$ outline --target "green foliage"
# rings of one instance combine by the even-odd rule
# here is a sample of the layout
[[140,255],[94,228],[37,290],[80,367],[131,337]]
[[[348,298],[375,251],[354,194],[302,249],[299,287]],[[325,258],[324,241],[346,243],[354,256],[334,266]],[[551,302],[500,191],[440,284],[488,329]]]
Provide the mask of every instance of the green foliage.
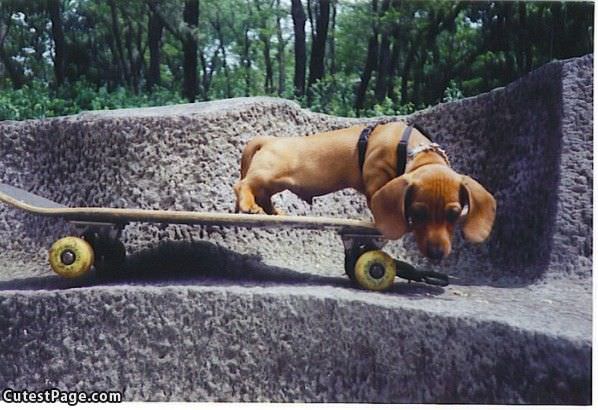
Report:
[[357,80],[354,76],[349,76],[342,74],[332,77],[327,77],[315,83],[311,89],[312,96],[311,100],[311,104],[307,105],[307,98],[301,100],[302,105],[309,108],[313,111],[328,113],[334,115],[350,117],[354,117],[356,113],[353,107],[354,91]]
[[[333,77],[328,76],[314,84],[311,89],[312,95],[311,104],[307,104],[307,98],[300,99],[300,104],[304,107],[316,112],[322,112],[337,116],[352,117],[358,116],[354,107],[355,89],[359,81],[358,77],[340,73]],[[382,103],[377,103],[359,113],[359,116],[367,116],[404,115],[409,114],[415,111],[415,106],[412,102],[402,105],[386,97]]]
[[458,86],[456,81],[452,79],[449,83],[449,86],[445,89],[444,94],[443,102],[450,102],[457,101],[464,98],[464,95],[462,91]]
[[[64,84],[59,87],[54,65],[56,42],[47,1],[0,0],[0,119],[40,118],[77,113],[86,110],[149,106],[185,102],[181,95],[185,71],[183,67],[183,39],[191,37],[197,41],[198,101],[254,95],[269,95],[295,99],[310,110],[342,116],[371,116],[404,114],[444,101],[453,101],[504,85],[553,59],[563,59],[590,53],[593,49],[593,4],[586,2],[457,2],[426,0],[371,0],[367,1],[333,0],[328,40],[324,59],[326,73],[301,97],[294,94],[294,29],[289,0],[200,0],[199,27],[192,29],[183,20],[184,1],[178,0],[141,0],[119,1],[72,0],[60,1],[61,22],[64,34],[65,54]],[[159,49],[160,60],[158,86],[149,87],[150,45],[149,19],[157,16],[161,22]],[[319,0],[301,0],[308,21],[305,26],[308,74],[313,27],[318,17],[313,13]],[[357,98],[357,91],[362,84],[365,92]],[[368,53],[373,39],[375,53]]]
[[20,120],[32,118],[42,118],[79,113],[81,111],[165,105],[183,103],[183,98],[177,93],[165,88],[157,88],[150,94],[135,94],[122,87],[110,92],[104,87],[97,88],[85,82],[78,82],[72,86],[61,88],[55,91],[49,90],[48,86],[38,81],[35,81],[16,90],[6,89],[0,93],[0,120]]
[[387,96],[382,103],[375,104],[371,109],[366,109],[363,114],[367,117],[373,116],[396,115],[406,115],[415,112],[415,105],[412,103],[408,103],[404,105],[400,105],[393,101]]

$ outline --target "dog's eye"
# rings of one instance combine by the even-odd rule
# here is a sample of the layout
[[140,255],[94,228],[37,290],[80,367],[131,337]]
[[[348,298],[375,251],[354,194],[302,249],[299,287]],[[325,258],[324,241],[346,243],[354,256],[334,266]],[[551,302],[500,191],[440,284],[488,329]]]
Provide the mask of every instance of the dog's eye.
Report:
[[428,216],[427,208],[423,207],[414,207],[411,209],[410,216],[414,223],[420,223],[426,220]]
[[453,208],[449,208],[446,212],[446,218],[449,223],[456,223],[459,218],[461,214],[461,209]]

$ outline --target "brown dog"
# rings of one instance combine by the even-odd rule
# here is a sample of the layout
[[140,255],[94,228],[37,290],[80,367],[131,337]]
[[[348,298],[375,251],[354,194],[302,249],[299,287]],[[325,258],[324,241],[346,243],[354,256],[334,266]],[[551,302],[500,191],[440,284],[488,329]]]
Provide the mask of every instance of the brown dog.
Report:
[[408,157],[404,174],[397,170],[397,145],[407,126],[403,121],[375,126],[369,137],[362,170],[357,145],[363,125],[302,137],[259,137],[250,141],[244,149],[241,161],[241,178],[235,185],[237,212],[277,214],[271,202],[271,195],[288,189],[310,204],[314,197],[346,188],[352,188],[365,194],[377,227],[387,239],[397,239],[413,230],[420,252],[433,260],[439,260],[451,253],[451,239],[455,225],[462,219],[465,238],[472,242],[483,242],[491,232],[496,210],[496,200],[477,181],[453,171],[444,152],[416,129],[411,130],[408,146]]

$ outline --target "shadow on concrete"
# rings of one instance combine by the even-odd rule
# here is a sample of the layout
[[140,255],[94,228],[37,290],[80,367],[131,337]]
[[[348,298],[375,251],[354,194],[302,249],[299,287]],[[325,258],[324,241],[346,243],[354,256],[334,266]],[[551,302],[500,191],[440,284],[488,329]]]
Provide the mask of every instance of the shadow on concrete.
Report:
[[[337,277],[317,275],[265,264],[259,257],[241,254],[206,241],[189,242],[185,241],[166,241],[128,256],[124,266],[119,271],[98,273],[93,271],[88,275],[77,279],[66,279],[53,275],[21,279],[16,279],[0,282],[0,290],[14,290],[67,289],[103,285],[107,286],[124,284],[135,285],[168,286],[173,285],[224,286],[229,285],[255,287],[293,286],[306,288],[310,287],[329,286],[368,292],[359,288],[339,269]],[[411,283],[397,278],[395,284],[384,294],[393,294],[415,298],[427,298],[444,294],[444,288],[418,283]]]

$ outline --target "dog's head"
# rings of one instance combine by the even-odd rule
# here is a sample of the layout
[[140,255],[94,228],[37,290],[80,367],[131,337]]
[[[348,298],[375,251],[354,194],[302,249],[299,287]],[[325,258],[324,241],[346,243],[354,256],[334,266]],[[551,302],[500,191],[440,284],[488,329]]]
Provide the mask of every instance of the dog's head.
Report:
[[490,234],[496,214],[496,202],[493,196],[480,184],[472,178],[457,173],[447,166],[434,164],[421,167],[412,172],[391,180],[372,196],[370,204],[377,228],[387,239],[398,239],[408,232],[413,230],[420,252],[431,259],[437,261],[450,254],[452,234],[457,223],[462,222],[463,234],[468,241],[476,243],[484,241]]

